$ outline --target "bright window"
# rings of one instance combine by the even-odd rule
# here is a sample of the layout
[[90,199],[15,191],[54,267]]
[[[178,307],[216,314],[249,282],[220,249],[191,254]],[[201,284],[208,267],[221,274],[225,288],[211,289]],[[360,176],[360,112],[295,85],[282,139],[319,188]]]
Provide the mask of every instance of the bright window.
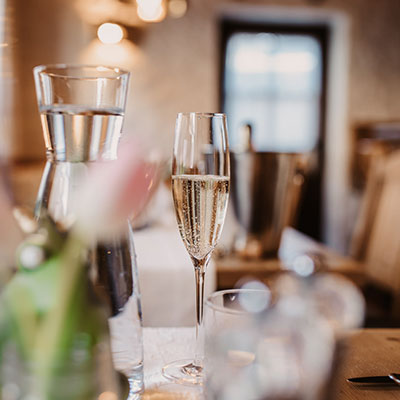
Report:
[[312,150],[316,147],[320,132],[320,117],[322,89],[322,46],[316,37],[305,34],[254,32],[235,32],[230,35],[226,43],[223,83],[224,110],[228,116],[230,146],[233,151],[240,143],[240,128],[245,124],[250,124],[252,128],[252,145],[256,151],[289,151],[300,152]]

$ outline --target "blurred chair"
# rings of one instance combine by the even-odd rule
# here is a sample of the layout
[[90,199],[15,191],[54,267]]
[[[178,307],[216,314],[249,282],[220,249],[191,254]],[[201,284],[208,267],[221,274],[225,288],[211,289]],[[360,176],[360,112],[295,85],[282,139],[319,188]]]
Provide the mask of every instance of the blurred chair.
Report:
[[354,142],[352,160],[352,186],[358,191],[364,191],[368,177],[372,165],[376,164],[377,159],[400,149],[400,122],[393,121],[391,122],[377,122],[357,125],[353,132],[353,140]]
[[351,247],[351,254],[365,264],[365,272],[369,283],[365,285],[364,290],[369,308],[370,324],[400,326],[400,193],[400,149],[388,154],[380,154],[371,165],[356,227]]
[[383,179],[385,162],[388,156],[388,151],[379,143],[364,140],[358,143],[356,155],[353,167],[353,183],[356,188],[362,191],[360,206],[349,251],[351,256],[358,260],[363,261],[366,255],[372,226],[378,205],[383,186]]

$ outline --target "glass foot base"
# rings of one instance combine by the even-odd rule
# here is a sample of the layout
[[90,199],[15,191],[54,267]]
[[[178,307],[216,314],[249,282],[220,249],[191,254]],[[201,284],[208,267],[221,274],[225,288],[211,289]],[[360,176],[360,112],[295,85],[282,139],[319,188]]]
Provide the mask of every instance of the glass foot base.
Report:
[[202,385],[203,381],[203,368],[199,366],[194,365],[192,360],[187,359],[173,362],[163,367],[162,372],[163,376],[168,379],[176,383],[181,384],[192,386]]

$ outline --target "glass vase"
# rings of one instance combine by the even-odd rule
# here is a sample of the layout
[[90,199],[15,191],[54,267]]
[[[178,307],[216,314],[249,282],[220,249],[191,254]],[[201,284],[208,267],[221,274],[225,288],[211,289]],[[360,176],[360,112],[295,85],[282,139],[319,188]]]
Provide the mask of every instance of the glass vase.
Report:
[[[86,174],[90,163],[98,160],[109,161],[117,159],[117,150],[121,133],[129,74],[121,69],[98,66],[76,66],[55,65],[35,67],[34,72],[36,89],[46,149],[47,161],[43,174],[36,203],[35,214],[39,221],[44,213],[48,213],[54,220],[68,227],[74,220],[73,209],[81,187],[81,181]],[[111,346],[115,369],[125,374],[130,383],[130,398],[143,391],[143,356],[141,308],[136,259],[131,226],[127,221],[125,235],[113,237],[93,245],[88,258],[90,274],[96,291],[107,304],[111,314],[108,319],[111,336]],[[104,190],[107,191],[107,182],[104,182]]]

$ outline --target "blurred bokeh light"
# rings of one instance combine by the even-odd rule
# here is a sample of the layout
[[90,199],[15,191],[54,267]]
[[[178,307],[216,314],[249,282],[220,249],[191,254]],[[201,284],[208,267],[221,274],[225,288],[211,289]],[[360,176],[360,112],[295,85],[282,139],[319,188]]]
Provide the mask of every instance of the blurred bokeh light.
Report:
[[163,0],[137,0],[137,12],[140,19],[147,22],[158,22],[164,19],[166,15],[166,9],[165,4]]
[[112,23],[104,23],[99,27],[97,31],[97,35],[100,41],[105,44],[116,44],[120,42],[124,37],[124,31],[122,27],[120,25]]
[[185,0],[170,0],[168,4],[168,12],[171,17],[175,18],[179,18],[183,17],[186,13],[187,9],[187,1]]

